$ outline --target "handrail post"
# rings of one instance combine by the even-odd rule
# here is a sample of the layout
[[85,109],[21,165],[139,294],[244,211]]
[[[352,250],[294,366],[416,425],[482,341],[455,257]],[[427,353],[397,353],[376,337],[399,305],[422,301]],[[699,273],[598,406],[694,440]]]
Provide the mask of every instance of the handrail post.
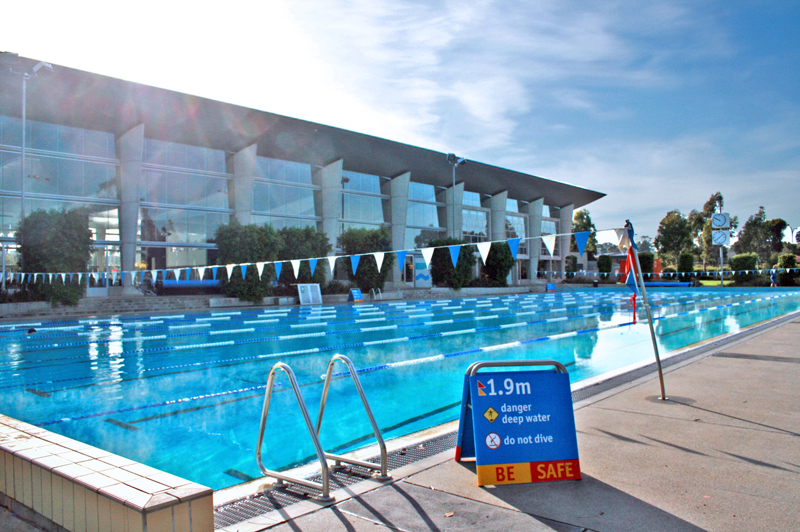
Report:
[[317,438],[319,438],[328,393],[332,377],[332,373],[335,362],[339,360],[346,364],[361,400],[371,425],[380,450],[380,466],[371,463],[330,453],[324,453],[326,458],[336,460],[337,467],[343,462],[375,470],[379,470],[380,474],[376,478],[381,481],[386,481],[392,478],[388,473],[388,463],[386,446],[367,400],[356,371],[350,359],[344,355],[336,354],[330,360],[327,367],[318,416],[315,430]]

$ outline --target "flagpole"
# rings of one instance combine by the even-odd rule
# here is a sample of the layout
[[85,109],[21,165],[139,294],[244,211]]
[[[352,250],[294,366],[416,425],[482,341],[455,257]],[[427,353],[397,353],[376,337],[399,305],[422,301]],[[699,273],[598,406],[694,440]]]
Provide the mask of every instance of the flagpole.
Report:
[[646,292],[645,285],[640,265],[638,254],[638,250],[635,246],[634,234],[633,227],[629,220],[626,220],[625,228],[627,229],[631,247],[633,251],[632,255],[635,261],[636,271],[635,277],[639,279],[642,292],[644,305],[648,320],[648,324],[651,336],[656,362],[661,392],[661,400],[667,400],[664,383],[662,367],[655,333],[653,325],[653,321],[650,307]]

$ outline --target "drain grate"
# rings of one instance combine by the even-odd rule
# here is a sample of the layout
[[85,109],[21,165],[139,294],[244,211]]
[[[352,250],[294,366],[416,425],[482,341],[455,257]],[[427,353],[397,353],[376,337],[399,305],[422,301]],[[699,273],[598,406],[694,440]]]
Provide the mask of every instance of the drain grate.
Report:
[[[214,523],[215,529],[223,528],[290,505],[305,500],[312,499],[321,493],[317,490],[287,483],[283,488],[258,493],[245,498],[214,508]],[[387,453],[388,471],[394,470],[448,450],[455,447],[457,432],[451,432],[411,446]],[[344,487],[372,478],[373,471],[361,467],[348,465],[346,469],[331,471],[330,484],[332,491]],[[321,475],[317,474],[308,479],[312,481],[321,482]],[[378,456],[365,460],[377,464],[381,460]]]

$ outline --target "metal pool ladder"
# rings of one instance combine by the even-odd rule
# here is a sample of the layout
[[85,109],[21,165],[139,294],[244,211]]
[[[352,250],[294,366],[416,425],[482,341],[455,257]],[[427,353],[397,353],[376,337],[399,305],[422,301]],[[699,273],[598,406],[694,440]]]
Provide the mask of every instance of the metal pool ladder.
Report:
[[[382,481],[389,481],[386,447],[352,363],[345,355],[335,355],[328,364],[316,428],[313,425],[293,371],[286,363],[277,362],[270,371],[268,376],[256,450],[256,456],[258,467],[263,474],[277,479],[277,487],[287,482],[322,491],[318,499],[322,502],[331,502],[335,500],[330,495],[330,477],[327,459],[335,460],[335,469],[340,469],[342,462],[381,472],[375,479]],[[266,468],[263,463],[261,453],[275,376],[277,370],[283,370],[289,379],[318,458],[321,469],[322,483],[292,477]],[[319,435],[334,365],[338,359],[347,365],[363,404],[380,448],[380,465],[326,452],[322,449],[319,439]]]
[[378,426],[375,420],[354,367],[349,358],[338,353],[329,361],[325,377],[325,381],[321,399],[316,428],[316,436],[319,437],[322,422],[332,375],[333,368],[337,360],[341,361],[346,364],[371,425],[380,449],[380,464],[376,464],[325,452],[325,458],[335,460],[334,470],[343,468],[342,462],[381,472],[375,479],[386,482],[392,478],[388,473],[387,453],[385,444]]
[[[328,464],[314,428],[294,374],[290,367],[284,363],[278,362],[271,369],[268,376],[256,450],[256,457],[259,468],[264,475],[278,479],[277,485],[281,486],[285,482],[292,483],[319,490],[323,493],[317,498],[323,502],[331,502],[335,499],[330,496]],[[267,469],[264,465],[261,456],[263,440],[276,371],[280,369],[284,371],[289,379],[307,428],[311,437],[321,467],[322,483],[291,477],[278,472]]]
[[379,299],[383,300],[382,299],[382,293],[380,288],[371,288],[370,291],[371,298],[374,300]]

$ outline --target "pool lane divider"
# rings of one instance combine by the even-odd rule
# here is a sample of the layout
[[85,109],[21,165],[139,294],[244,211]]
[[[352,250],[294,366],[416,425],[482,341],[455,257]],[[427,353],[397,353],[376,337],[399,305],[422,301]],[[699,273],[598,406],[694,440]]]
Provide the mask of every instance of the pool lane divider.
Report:
[[[146,354],[154,354],[166,352],[221,347],[246,344],[327,336],[338,334],[355,334],[394,329],[419,326],[419,324],[403,324],[393,326],[351,329],[298,335],[274,336],[198,344],[188,344],[180,346],[171,346],[122,351],[113,355],[115,358]],[[382,340],[371,342],[364,342],[364,345],[377,345],[397,341],[404,341],[442,336],[450,336],[510,328],[536,325],[551,322],[563,321],[566,317],[541,320],[520,322],[507,324],[439,333],[432,333],[410,337],[404,337],[397,340]],[[677,316],[720,309],[728,307],[785,297],[789,294],[783,294],[742,302],[733,303],[678,313]],[[46,364],[59,361],[85,359],[88,355],[77,355],[73,357],[63,357],[32,362]],[[580,319],[607,313],[568,316],[571,319]],[[292,354],[300,354],[318,352],[303,350]],[[196,364],[206,364],[204,363],[188,364],[174,367],[190,367]],[[1,390],[21,385],[11,385],[9,386],[0,386]],[[473,317],[455,321],[472,321]],[[71,378],[58,381],[62,382],[76,379]],[[37,384],[47,384],[53,381],[36,383]],[[524,315],[528,313],[517,313],[516,315]],[[657,316],[654,321],[662,318]],[[434,325],[434,321],[427,324]]]
[[[503,350],[530,344],[573,337],[611,329],[632,326],[633,321],[558,334],[539,337],[497,345],[409,360],[358,369],[356,373],[366,373],[432,362],[481,352],[486,353],[499,350]],[[37,426],[44,426],[105,416],[151,408],[167,406],[205,399],[220,397],[265,389],[266,385],[257,386],[165,401],[102,412],[64,418],[33,424]],[[264,355],[255,358],[274,358],[288,355],[288,353]],[[347,376],[350,372],[342,372],[331,375],[336,378]],[[324,350],[342,349],[342,346],[332,346]],[[756,301],[768,300],[784,296],[776,296],[771,298],[760,298]],[[728,304],[717,308],[737,306],[736,304]],[[322,350],[315,349],[308,351],[317,352]],[[702,310],[714,310],[710,308]]]

